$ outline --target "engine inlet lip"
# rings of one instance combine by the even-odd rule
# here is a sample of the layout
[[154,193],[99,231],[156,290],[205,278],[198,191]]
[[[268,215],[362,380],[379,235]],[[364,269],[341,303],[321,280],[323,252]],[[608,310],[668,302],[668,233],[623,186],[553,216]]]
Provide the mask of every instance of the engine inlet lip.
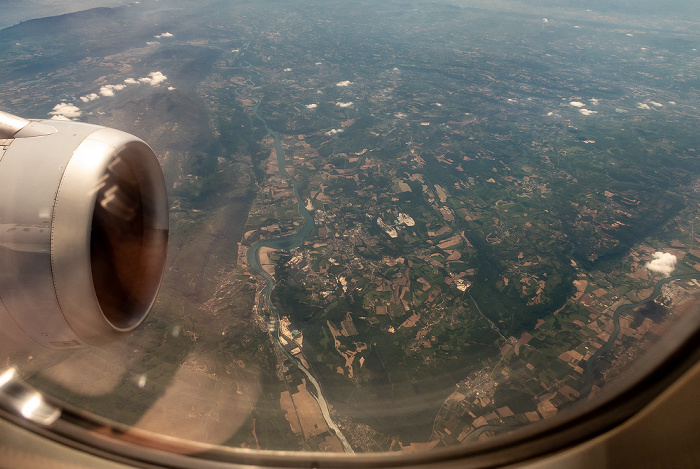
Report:
[[[51,227],[51,265],[57,301],[66,321],[78,336],[88,344],[97,345],[110,341],[137,328],[145,319],[155,300],[165,266],[168,231],[168,209],[165,185],[157,158],[148,145],[131,135],[112,129],[102,128],[89,135],[75,150],[64,171],[56,196]],[[112,164],[118,156],[127,162],[137,176],[143,208],[143,244],[148,245],[150,254],[144,269],[148,284],[133,308],[118,315],[113,311],[105,293],[109,285],[95,282],[91,249],[93,224],[100,183]]]

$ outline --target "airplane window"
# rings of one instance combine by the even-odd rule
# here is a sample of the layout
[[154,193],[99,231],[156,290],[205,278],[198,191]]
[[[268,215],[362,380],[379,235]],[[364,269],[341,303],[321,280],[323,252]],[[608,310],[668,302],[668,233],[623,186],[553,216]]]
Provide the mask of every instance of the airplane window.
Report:
[[0,122],[0,324],[3,331],[0,387],[22,382],[13,401],[50,430],[57,410],[115,431],[131,442],[187,454],[223,448],[226,458],[322,453],[378,453],[404,457],[495,445],[584,416],[636,386],[660,392],[696,331],[700,306],[700,238],[695,228],[700,206],[699,78],[700,6],[686,2],[519,0],[357,1],[71,1],[47,11],[40,0],[29,0],[0,18]]

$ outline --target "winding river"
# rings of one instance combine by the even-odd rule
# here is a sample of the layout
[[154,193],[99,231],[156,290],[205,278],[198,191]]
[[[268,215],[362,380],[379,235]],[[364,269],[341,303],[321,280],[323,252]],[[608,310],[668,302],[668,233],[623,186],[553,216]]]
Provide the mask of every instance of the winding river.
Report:
[[264,277],[266,281],[266,285],[260,294],[259,309],[264,301],[270,311],[270,315],[267,319],[269,329],[275,343],[287,358],[299,368],[306,376],[309,382],[314,386],[316,395],[314,397],[318,403],[323,416],[329,428],[331,428],[342,444],[345,452],[350,453],[354,451],[338,426],[331,418],[328,405],[322,393],[321,387],[317,380],[301,362],[289,353],[280,341],[279,332],[279,315],[270,298],[276,283],[273,277],[266,272],[260,264],[258,255],[260,248],[267,247],[275,249],[290,250],[300,245],[312,231],[314,226],[313,216],[305,207],[299,193],[296,181],[290,176],[285,167],[286,161],[279,135],[269,127],[257,110],[262,100],[258,100],[253,109],[256,118],[260,120],[268,133],[273,139],[276,152],[279,171],[282,176],[291,182],[300,214],[303,218],[303,225],[299,231],[276,238],[258,241],[247,250],[247,261],[252,270]]
[[674,280],[696,278],[700,278],[700,273],[688,273],[664,278],[657,282],[650,296],[643,300],[633,303],[620,305],[615,311],[613,315],[613,322],[614,328],[607,342],[601,347],[586,361],[585,368],[585,377],[584,384],[581,390],[579,399],[575,403],[584,403],[592,390],[593,382],[593,374],[598,360],[612,348],[617,337],[620,331],[620,315],[625,312],[631,311],[647,302],[655,299],[661,292],[662,286]]
[[[700,273],[690,273],[667,277],[657,282],[652,292],[647,298],[634,303],[623,304],[617,307],[613,314],[613,330],[607,342],[602,346],[586,361],[584,371],[584,384],[582,388],[578,399],[561,406],[560,410],[575,408],[585,406],[587,399],[591,392],[593,384],[593,377],[595,369],[600,358],[604,356],[613,346],[621,328],[620,323],[620,315],[625,312],[628,312],[642,305],[647,302],[655,299],[661,292],[662,287],[666,284],[672,281],[682,279],[700,279]],[[488,432],[498,433],[520,428],[520,425],[486,425],[473,430],[467,437],[466,441],[476,441],[481,434]]]

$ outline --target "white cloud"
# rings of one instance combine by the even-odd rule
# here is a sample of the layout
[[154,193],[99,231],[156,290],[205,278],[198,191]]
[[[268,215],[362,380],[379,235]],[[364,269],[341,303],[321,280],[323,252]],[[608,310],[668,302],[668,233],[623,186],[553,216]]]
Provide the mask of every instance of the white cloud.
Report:
[[102,86],[99,91],[99,96],[97,93],[93,93],[80,97],[81,101],[86,102],[92,101],[96,99],[101,95],[107,97],[114,96],[116,91],[120,91],[124,89],[129,85],[141,83],[149,84],[152,86],[156,86],[166,80],[167,78],[162,72],[156,71],[158,72],[151,72],[148,76],[137,79],[130,77],[126,78],[123,83],[114,85],[110,84]]
[[152,72],[146,77],[139,78],[139,82],[150,84],[152,86],[157,86],[168,78],[161,71],[155,71],[157,72]]
[[341,87],[346,87],[354,83],[348,80],[346,80],[337,83],[336,86]]
[[52,115],[51,119],[60,120],[68,120],[79,117],[83,112],[76,106],[72,104],[63,102],[54,106],[53,110],[48,114]]
[[114,96],[114,91],[118,91],[123,90],[127,86],[123,84],[118,84],[116,85],[106,85],[101,87],[99,93],[103,96],[107,97],[112,96]]
[[172,91],[176,89],[175,87],[169,86],[167,89],[170,91]]
[[290,68],[286,68],[282,71],[286,72],[290,72],[294,69]]
[[310,103],[312,104],[307,104],[305,107],[308,109],[313,109],[317,108],[318,105],[315,103]]
[[646,268],[651,271],[663,274],[668,277],[675,268],[677,260],[676,256],[670,253],[658,252],[657,250],[652,256],[652,261],[646,264]]
[[92,101],[93,101],[99,98],[99,95],[96,93],[90,93],[90,94],[83,96],[80,97],[80,100],[86,103]]
[[637,106],[638,110],[639,109],[647,110],[651,108],[650,107],[648,104],[644,103],[638,103]]
[[157,35],[153,36],[158,39],[163,38],[173,37],[173,34],[172,34],[168,32],[164,32],[164,33]]
[[343,108],[351,107],[355,104],[354,103],[350,101],[351,102],[336,102],[336,106]]
[[542,21],[543,23],[547,23],[549,22],[548,18],[543,18]]
[[329,135],[334,135],[340,133],[341,133],[345,130],[343,129],[332,129],[324,134]]
[[161,43],[157,41],[156,41],[147,41],[146,44],[150,46],[157,45]]
[[594,105],[598,105],[599,103],[599,99],[595,98],[590,98],[589,101]]
[[595,111],[587,109],[579,109],[579,112],[584,115],[588,116],[592,115],[597,114],[597,111]]
[[585,107],[585,103],[584,103],[580,101],[571,101],[569,104],[574,107],[580,108]]
[[663,104],[659,103],[660,102],[650,101],[651,104],[656,107],[663,107]]

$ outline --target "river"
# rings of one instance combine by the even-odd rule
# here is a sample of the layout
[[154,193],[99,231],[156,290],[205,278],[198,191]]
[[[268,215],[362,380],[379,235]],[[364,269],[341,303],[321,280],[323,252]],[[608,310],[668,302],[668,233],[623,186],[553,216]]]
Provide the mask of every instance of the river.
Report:
[[259,99],[253,109],[255,116],[261,121],[269,135],[273,138],[276,152],[279,171],[281,175],[292,183],[293,189],[300,215],[303,217],[303,225],[299,231],[276,238],[258,241],[247,250],[247,261],[252,270],[264,277],[266,281],[266,285],[260,294],[259,309],[263,303],[268,307],[270,314],[267,320],[269,329],[275,343],[288,359],[298,367],[306,376],[315,389],[316,394],[314,397],[317,402],[328,427],[331,428],[342,444],[345,452],[350,453],[354,452],[348,441],[330,415],[328,404],[323,395],[319,382],[301,362],[289,353],[280,341],[279,332],[279,315],[270,297],[276,283],[273,277],[266,272],[260,264],[258,254],[261,247],[268,247],[276,249],[289,250],[296,248],[306,239],[313,229],[314,225],[313,215],[305,208],[296,183],[286,170],[286,161],[279,135],[269,127],[258,111],[259,105],[263,102]]
[[[579,398],[561,406],[559,410],[584,407],[593,385],[593,375],[597,364],[600,358],[604,356],[613,346],[620,331],[620,315],[625,312],[630,311],[642,305],[647,302],[655,299],[661,292],[662,286],[674,280],[695,278],[700,280],[700,273],[690,273],[667,277],[657,282],[652,292],[646,299],[633,303],[624,304],[617,307],[613,314],[613,323],[614,327],[607,342],[602,346],[586,361],[584,371],[584,383],[581,389]],[[486,425],[473,430],[467,437],[467,441],[476,441],[480,435],[486,432],[491,432],[498,433],[516,429],[520,427],[519,425]]]
[[620,315],[624,312],[632,310],[642,305],[647,302],[655,299],[660,293],[662,288],[665,284],[678,279],[700,278],[700,273],[689,273],[665,278],[657,282],[650,296],[643,300],[633,303],[620,305],[615,311],[613,315],[613,322],[614,328],[607,342],[594,353],[587,361],[585,365],[585,377],[584,384],[580,392],[580,397],[576,402],[577,404],[585,402],[592,389],[593,383],[593,374],[596,366],[599,359],[611,349],[620,331]]

